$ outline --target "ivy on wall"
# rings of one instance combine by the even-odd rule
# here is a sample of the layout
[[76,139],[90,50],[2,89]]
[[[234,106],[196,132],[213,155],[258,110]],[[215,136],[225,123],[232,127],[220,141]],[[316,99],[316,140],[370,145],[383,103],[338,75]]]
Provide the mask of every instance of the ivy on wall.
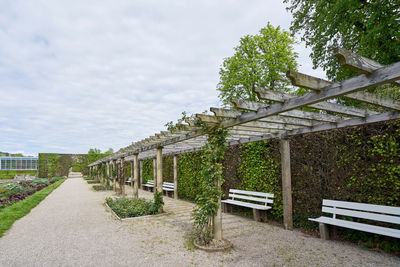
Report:
[[279,156],[279,151],[277,151],[277,143],[274,139],[273,141],[260,141],[243,145],[240,155],[242,160],[242,163],[238,170],[241,180],[240,190],[241,189],[252,191],[265,192],[274,194],[274,202],[272,206],[271,213],[275,219],[281,219],[283,216],[283,207],[281,183],[280,159],[276,157]]

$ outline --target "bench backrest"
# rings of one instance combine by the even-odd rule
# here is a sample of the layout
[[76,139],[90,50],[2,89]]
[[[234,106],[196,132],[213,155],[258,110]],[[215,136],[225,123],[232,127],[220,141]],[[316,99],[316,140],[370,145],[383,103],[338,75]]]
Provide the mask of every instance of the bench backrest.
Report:
[[336,218],[336,215],[339,215],[353,217],[378,221],[396,224],[400,224],[400,207],[396,207],[379,205],[368,204],[353,202],[347,202],[343,201],[331,200],[324,199],[323,202],[322,212],[327,213],[333,214],[333,218]]
[[266,207],[268,203],[272,204],[273,200],[274,194],[261,192],[249,191],[234,189],[230,189],[229,192],[229,197],[233,200],[241,199],[242,200],[247,200],[257,202],[262,202]]
[[172,188],[173,190],[174,186],[174,183],[168,182],[163,182],[163,187],[168,188]]
[[152,185],[154,185],[154,180],[149,180],[148,179],[147,184]]

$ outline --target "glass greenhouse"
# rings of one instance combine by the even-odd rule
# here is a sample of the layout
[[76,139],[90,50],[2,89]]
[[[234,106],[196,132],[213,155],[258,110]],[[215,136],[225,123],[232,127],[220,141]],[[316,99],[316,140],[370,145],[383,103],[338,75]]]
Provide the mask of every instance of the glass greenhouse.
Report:
[[38,158],[36,157],[0,157],[0,170],[37,170],[38,162]]

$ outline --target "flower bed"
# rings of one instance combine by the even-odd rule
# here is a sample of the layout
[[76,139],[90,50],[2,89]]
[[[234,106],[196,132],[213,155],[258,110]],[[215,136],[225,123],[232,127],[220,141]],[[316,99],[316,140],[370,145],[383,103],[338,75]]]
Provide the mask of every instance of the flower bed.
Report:
[[142,216],[158,214],[158,210],[159,211],[163,204],[162,200],[153,202],[154,201],[143,199],[145,198],[140,198],[136,199],[132,198],[120,197],[122,198],[111,199],[113,198],[106,198],[106,203],[118,217],[122,219]]
[[0,210],[17,202],[22,200],[38,191],[39,191],[51,184],[52,184],[61,179],[62,178],[52,178],[48,179],[36,179],[27,181],[23,181],[15,182],[4,184],[0,184]]

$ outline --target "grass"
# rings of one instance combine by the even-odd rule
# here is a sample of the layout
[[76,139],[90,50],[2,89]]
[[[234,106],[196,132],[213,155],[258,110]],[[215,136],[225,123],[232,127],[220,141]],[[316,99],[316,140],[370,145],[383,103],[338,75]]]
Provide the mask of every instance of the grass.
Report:
[[14,222],[27,214],[52,192],[54,190],[66,180],[62,179],[52,184],[19,202],[5,208],[0,211],[0,237],[2,237],[5,232],[10,229]]

